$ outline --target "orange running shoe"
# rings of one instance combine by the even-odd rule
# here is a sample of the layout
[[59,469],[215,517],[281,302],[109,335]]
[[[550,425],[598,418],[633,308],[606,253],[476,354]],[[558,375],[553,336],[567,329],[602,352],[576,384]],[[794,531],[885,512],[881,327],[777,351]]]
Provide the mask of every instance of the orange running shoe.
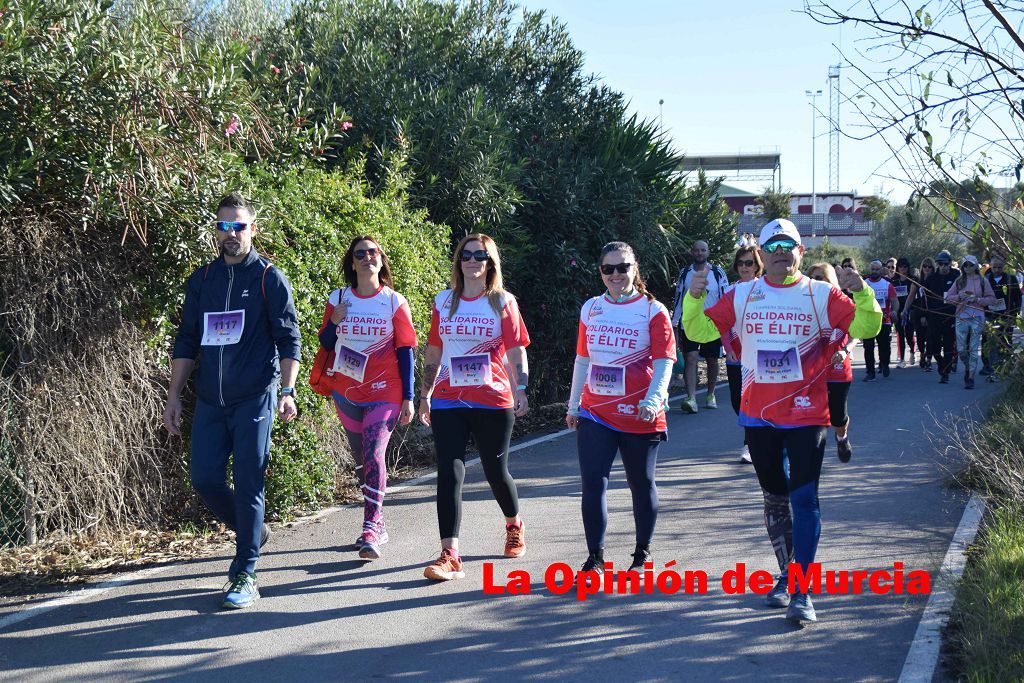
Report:
[[461,558],[450,549],[444,548],[441,553],[440,557],[436,560],[424,570],[424,576],[429,579],[437,581],[446,581],[464,578],[465,574],[462,570],[463,566]]
[[510,558],[520,557],[524,555],[526,551],[525,538],[525,523],[521,519],[519,525],[506,525],[506,540],[504,550],[504,556]]

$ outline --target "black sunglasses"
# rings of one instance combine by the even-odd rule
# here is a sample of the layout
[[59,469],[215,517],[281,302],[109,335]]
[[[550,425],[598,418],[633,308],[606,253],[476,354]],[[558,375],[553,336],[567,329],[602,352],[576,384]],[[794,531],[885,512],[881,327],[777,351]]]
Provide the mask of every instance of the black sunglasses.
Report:
[[617,271],[619,274],[625,274],[629,272],[633,265],[632,263],[626,262],[615,264],[601,264],[600,269],[601,273],[605,275],[611,275]]
[[353,255],[356,260],[362,260],[368,257],[372,258],[377,256],[379,252],[377,248],[369,248],[367,249],[358,249],[353,252]]
[[814,275],[812,278],[813,280],[818,281],[824,281],[825,278],[821,275]]
[[743,267],[751,267],[755,266],[756,261],[752,259],[747,260],[737,260],[735,264],[737,268],[742,266]]
[[479,262],[486,262],[490,259],[488,252],[484,250],[471,251],[467,250],[462,250],[460,254],[460,259],[463,263],[472,260]]

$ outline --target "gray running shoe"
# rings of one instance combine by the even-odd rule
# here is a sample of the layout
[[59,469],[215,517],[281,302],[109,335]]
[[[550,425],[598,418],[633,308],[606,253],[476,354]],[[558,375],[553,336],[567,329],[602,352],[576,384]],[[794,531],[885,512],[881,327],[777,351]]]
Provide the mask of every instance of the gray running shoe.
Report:
[[787,610],[786,619],[794,623],[813,622],[817,621],[816,614],[809,595],[803,593],[799,593],[792,596],[791,601]]
[[771,592],[766,595],[766,603],[769,607],[778,608],[783,608],[790,605],[791,599],[788,590],[788,575],[780,576]]

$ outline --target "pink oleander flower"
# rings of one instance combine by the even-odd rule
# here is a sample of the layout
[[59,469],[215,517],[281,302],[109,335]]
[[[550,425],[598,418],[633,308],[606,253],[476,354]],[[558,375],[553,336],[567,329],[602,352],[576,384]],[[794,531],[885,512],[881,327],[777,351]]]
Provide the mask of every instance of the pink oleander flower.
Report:
[[278,75],[281,73],[281,69],[274,65],[269,66],[274,73],[274,74]]
[[352,128],[353,127],[353,123],[347,121],[340,123],[340,127],[342,131],[346,131]]
[[577,262],[575,259],[571,259],[569,263],[569,264],[571,267],[575,267],[577,266]]
[[231,120],[225,129],[225,136],[229,137],[234,134],[238,132],[241,126],[240,120],[237,115],[233,115]]

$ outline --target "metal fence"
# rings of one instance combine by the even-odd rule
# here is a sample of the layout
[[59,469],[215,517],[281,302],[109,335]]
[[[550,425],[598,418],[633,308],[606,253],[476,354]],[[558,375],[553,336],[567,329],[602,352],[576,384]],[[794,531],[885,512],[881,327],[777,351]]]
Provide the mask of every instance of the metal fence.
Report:
[[[1,440],[0,442],[0,487],[0,549],[19,546],[35,541],[34,515],[24,494],[24,488],[12,475],[16,468],[13,455]],[[25,522],[32,521],[31,525]]]
[[[856,214],[822,214],[798,214],[788,217],[797,227],[802,236],[861,236],[870,235],[877,222],[866,220]],[[739,234],[748,233],[758,233],[766,222],[763,217],[756,215],[742,215],[737,228]]]

